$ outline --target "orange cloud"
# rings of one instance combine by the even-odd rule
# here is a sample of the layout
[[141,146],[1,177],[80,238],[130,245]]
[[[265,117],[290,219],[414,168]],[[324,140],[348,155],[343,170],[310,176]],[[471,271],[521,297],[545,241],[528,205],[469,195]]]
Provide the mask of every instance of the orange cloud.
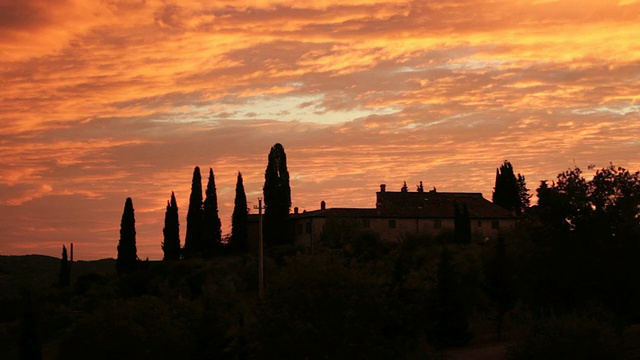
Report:
[[0,213],[10,224],[0,231],[1,246],[8,253],[22,253],[34,248],[58,257],[60,242],[74,240],[84,258],[114,256],[123,201],[128,196],[134,197],[140,257],[161,258],[160,244],[164,207],[171,190],[177,193],[183,229],[193,165],[215,168],[222,222],[228,232],[236,171],[242,171],[250,200],[260,196],[268,149],[275,141],[284,143],[289,159],[295,207],[314,210],[323,199],[331,206],[370,206],[379,183],[387,183],[390,189],[423,181],[426,186],[451,191],[480,191],[490,198],[495,167],[506,158],[528,178],[530,187],[573,165],[614,163],[634,169],[639,168],[640,96],[637,85],[640,78],[639,1],[566,1],[382,1],[217,1],[100,1],[65,0],[54,7],[42,0],[29,0],[0,7],[0,59],[0,159]]

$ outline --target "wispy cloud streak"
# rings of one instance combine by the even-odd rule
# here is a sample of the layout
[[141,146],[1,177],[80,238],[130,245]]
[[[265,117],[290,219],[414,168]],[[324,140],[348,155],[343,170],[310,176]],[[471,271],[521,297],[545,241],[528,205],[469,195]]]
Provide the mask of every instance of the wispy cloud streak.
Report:
[[42,0],[28,0],[0,5],[0,159],[0,213],[6,223],[0,229],[0,252],[14,254],[38,251],[57,256],[61,242],[75,241],[84,258],[115,256],[119,221],[125,197],[132,196],[136,209],[140,257],[161,258],[162,212],[171,190],[177,193],[183,226],[193,165],[215,168],[224,227],[228,230],[236,171],[242,171],[250,200],[260,196],[268,149],[274,142],[283,142],[290,159],[294,206],[314,210],[323,199],[331,206],[371,206],[378,184],[384,182],[392,189],[421,181],[447,191],[480,191],[490,198],[494,168],[507,158],[526,176],[531,187],[570,166],[605,165],[610,161],[634,169],[640,168],[640,44],[640,1],[507,1],[448,0],[438,1],[315,1],[308,4],[290,1],[96,1],[64,0],[54,7]]

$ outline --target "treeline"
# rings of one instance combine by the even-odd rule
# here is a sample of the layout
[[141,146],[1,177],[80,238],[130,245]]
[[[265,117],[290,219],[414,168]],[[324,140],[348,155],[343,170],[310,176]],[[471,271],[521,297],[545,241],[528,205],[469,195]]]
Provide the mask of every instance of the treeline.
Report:
[[[193,173],[189,204],[186,220],[186,235],[183,247],[181,244],[179,214],[177,201],[173,192],[167,204],[164,222],[162,248],[165,261],[200,258],[211,259],[214,255],[245,252],[249,249],[248,218],[249,213],[241,172],[237,176],[231,232],[227,239],[223,239],[218,211],[217,193],[213,169],[209,168],[209,175],[204,200],[203,198],[201,169],[196,166]],[[286,222],[291,206],[291,193],[285,152],[283,146],[278,143],[272,147],[268,156],[268,163],[265,171],[264,200],[265,219],[263,228],[265,240],[272,245],[281,245],[287,243],[289,239]],[[133,272],[139,265],[139,259],[137,255],[134,210],[131,198],[127,198],[122,217],[119,243],[117,249],[117,268],[118,274]]]
[[[114,358],[267,359],[297,358],[314,359],[441,359],[449,348],[494,343],[504,344],[509,359],[612,359],[637,358],[640,354],[640,268],[636,265],[640,254],[640,173],[608,165],[586,178],[578,167],[559,174],[554,181],[542,181],[537,188],[538,203],[531,207],[524,180],[507,161],[497,170],[494,202],[522,215],[517,228],[504,230],[490,242],[480,237],[461,242],[455,231],[434,236],[422,235],[405,236],[399,243],[389,243],[346,219],[329,219],[318,245],[312,250],[284,244],[266,249],[264,298],[258,298],[257,260],[250,252],[208,259],[192,258],[187,261],[140,262],[139,270],[111,277],[92,275],[81,276],[71,287],[59,287],[36,296],[22,321],[13,317],[13,327],[27,329],[20,333],[37,345],[50,357],[108,359]],[[464,223],[465,209],[460,207],[458,221]]]

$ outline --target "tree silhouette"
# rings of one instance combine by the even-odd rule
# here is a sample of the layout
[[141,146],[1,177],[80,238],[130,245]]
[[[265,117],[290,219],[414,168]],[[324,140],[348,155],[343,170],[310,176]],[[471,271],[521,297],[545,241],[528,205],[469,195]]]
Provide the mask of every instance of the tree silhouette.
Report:
[[263,229],[264,241],[269,245],[285,244],[290,240],[287,224],[287,220],[291,204],[291,191],[289,181],[289,174],[287,169],[286,156],[283,146],[277,142],[271,149],[268,158],[268,164],[265,173],[265,181],[263,189],[265,209]]
[[164,241],[162,243],[162,249],[164,253],[164,260],[180,260],[180,247],[179,224],[178,206],[176,201],[175,194],[172,192],[170,201],[167,202],[163,232]]
[[238,172],[235,194],[234,208],[232,218],[232,223],[231,236],[229,241],[229,245],[233,250],[244,251],[248,251],[248,214],[247,201],[243,183],[242,173]]
[[66,246],[63,245],[59,276],[59,286],[62,287],[68,287],[70,284],[70,269]]
[[525,177],[519,174],[516,178],[512,165],[506,159],[499,169],[496,169],[496,177],[492,202],[508,210],[513,211],[518,215],[522,214],[523,212],[529,204],[529,200],[528,189],[526,188]]
[[611,165],[597,171],[591,180],[584,179],[580,168],[571,169],[559,174],[555,182],[550,185],[543,181],[538,189],[538,205],[532,208],[527,230],[532,234],[543,250],[538,257],[548,265],[539,269],[533,281],[544,284],[549,293],[543,299],[548,307],[557,311],[572,309],[578,304],[587,301],[584,294],[591,294],[629,321],[640,318],[640,307],[634,305],[640,302],[640,270],[636,264],[640,254],[640,197],[640,172],[632,173],[625,169]]
[[499,339],[502,334],[504,318],[508,310],[512,308],[515,302],[515,282],[513,278],[513,274],[514,270],[510,258],[507,253],[505,239],[503,235],[499,234],[485,263],[486,291],[495,308],[496,334]]
[[434,304],[432,309],[433,313],[434,327],[431,336],[436,346],[440,347],[461,346],[466,344],[471,338],[471,334],[469,333],[468,312],[465,308],[461,298],[459,280],[452,263],[452,256],[449,250],[445,247],[441,252],[440,261],[437,267],[436,278],[437,282],[435,292]]
[[135,270],[137,261],[136,234],[135,225],[134,210],[131,197],[126,199],[120,229],[120,240],[117,248],[118,252],[116,263],[116,267],[118,275],[132,272]]
[[202,250],[203,256],[208,258],[212,257],[216,249],[219,249],[221,244],[221,223],[218,212],[218,205],[215,181],[213,170],[210,168],[207,187],[205,192],[206,196],[203,206],[203,229]]
[[471,243],[471,225],[469,212],[466,203],[464,203],[461,211],[458,203],[454,203],[454,238],[456,243],[465,244]]
[[184,258],[190,258],[202,256],[202,238],[203,208],[202,190],[200,168],[196,166],[193,173],[191,191],[187,216],[187,225],[185,241],[183,252]]
[[520,203],[519,201],[519,205],[521,206],[520,211],[521,215],[530,205],[530,201],[531,195],[529,194],[529,190],[526,186],[526,181],[524,175],[518,174],[517,177],[517,186]]
[[32,309],[31,301],[27,300],[27,305],[25,305],[26,309],[23,313],[18,341],[19,359],[22,360],[42,360],[42,351],[40,342],[38,338],[38,334],[36,320],[34,312]]

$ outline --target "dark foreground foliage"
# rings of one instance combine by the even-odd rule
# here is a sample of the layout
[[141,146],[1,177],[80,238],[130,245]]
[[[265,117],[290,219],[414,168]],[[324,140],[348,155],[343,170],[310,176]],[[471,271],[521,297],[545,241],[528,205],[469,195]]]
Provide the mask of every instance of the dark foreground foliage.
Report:
[[78,273],[81,263],[74,263],[70,287],[58,287],[59,260],[54,259],[34,268],[47,278],[48,284],[28,285],[37,279],[23,274],[22,281],[15,281],[18,274],[34,273],[21,259],[0,259],[1,288],[0,299],[0,358],[12,359],[21,354],[63,359],[166,358],[207,359],[426,359],[441,358],[447,349],[500,341],[509,343],[509,356],[514,359],[606,359],[638,358],[640,334],[640,271],[636,261],[640,256],[640,184],[638,174],[610,166],[597,172],[592,180],[585,180],[578,168],[561,174],[555,183],[543,183],[538,189],[539,204],[528,210],[518,228],[506,231],[488,242],[473,233],[470,240],[460,241],[453,231],[434,237],[424,235],[408,236],[394,244],[382,242],[378,236],[344,220],[329,219],[320,242],[311,249],[301,249],[291,245],[269,247],[265,261],[265,298],[258,299],[257,258],[235,251],[226,256],[168,262],[138,262],[134,271],[115,276],[113,259],[110,273],[95,270]]

